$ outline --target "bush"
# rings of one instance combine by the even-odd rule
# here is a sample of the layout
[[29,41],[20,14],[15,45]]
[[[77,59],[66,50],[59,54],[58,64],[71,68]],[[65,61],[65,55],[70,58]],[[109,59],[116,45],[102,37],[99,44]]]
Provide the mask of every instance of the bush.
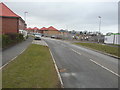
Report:
[[2,37],[2,48],[6,48],[20,42],[24,40],[23,35],[18,33],[10,33],[8,34],[3,34]]
[[11,45],[12,40],[10,39],[8,35],[2,35],[2,46],[3,48],[9,45],[10,43]]

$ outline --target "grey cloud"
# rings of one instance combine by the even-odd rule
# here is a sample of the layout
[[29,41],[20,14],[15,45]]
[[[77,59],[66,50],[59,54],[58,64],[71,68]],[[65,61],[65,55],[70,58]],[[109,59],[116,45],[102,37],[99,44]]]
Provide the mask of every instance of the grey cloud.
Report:
[[74,29],[78,30],[83,29],[93,29],[93,30],[98,28],[98,16],[100,15],[102,18],[102,26],[105,27],[115,25],[117,25],[118,18],[117,14],[118,12],[117,8],[117,3],[115,2],[100,2],[102,3],[96,2],[86,3],[66,2],[6,2],[6,3],[8,6],[9,7],[18,14],[24,17],[24,12],[26,11],[28,12],[27,17],[27,21],[29,26],[34,26],[32,25],[40,26],[38,25],[42,26],[42,24],[47,26],[50,25],[55,25],[60,28],[67,28],[71,30]]

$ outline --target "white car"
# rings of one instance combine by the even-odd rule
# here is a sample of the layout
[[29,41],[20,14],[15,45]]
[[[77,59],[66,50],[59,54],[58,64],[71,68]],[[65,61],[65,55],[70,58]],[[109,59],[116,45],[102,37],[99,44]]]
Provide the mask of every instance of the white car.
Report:
[[35,37],[34,40],[41,40],[41,34],[39,33],[34,34]]

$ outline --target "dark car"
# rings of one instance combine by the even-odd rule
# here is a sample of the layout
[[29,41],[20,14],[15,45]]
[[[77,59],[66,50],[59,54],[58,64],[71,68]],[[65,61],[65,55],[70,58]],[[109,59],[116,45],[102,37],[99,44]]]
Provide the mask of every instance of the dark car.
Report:
[[56,36],[54,35],[52,35],[51,38],[56,38]]

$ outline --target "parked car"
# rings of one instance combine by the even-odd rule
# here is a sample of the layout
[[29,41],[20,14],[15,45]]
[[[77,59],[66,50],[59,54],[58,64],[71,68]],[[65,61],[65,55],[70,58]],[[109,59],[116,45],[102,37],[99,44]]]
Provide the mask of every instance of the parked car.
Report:
[[56,38],[56,36],[54,35],[52,35],[51,38]]
[[34,34],[35,38],[34,36],[34,40],[41,40],[41,34],[39,33]]
[[40,36],[43,37],[45,35],[43,34]]

